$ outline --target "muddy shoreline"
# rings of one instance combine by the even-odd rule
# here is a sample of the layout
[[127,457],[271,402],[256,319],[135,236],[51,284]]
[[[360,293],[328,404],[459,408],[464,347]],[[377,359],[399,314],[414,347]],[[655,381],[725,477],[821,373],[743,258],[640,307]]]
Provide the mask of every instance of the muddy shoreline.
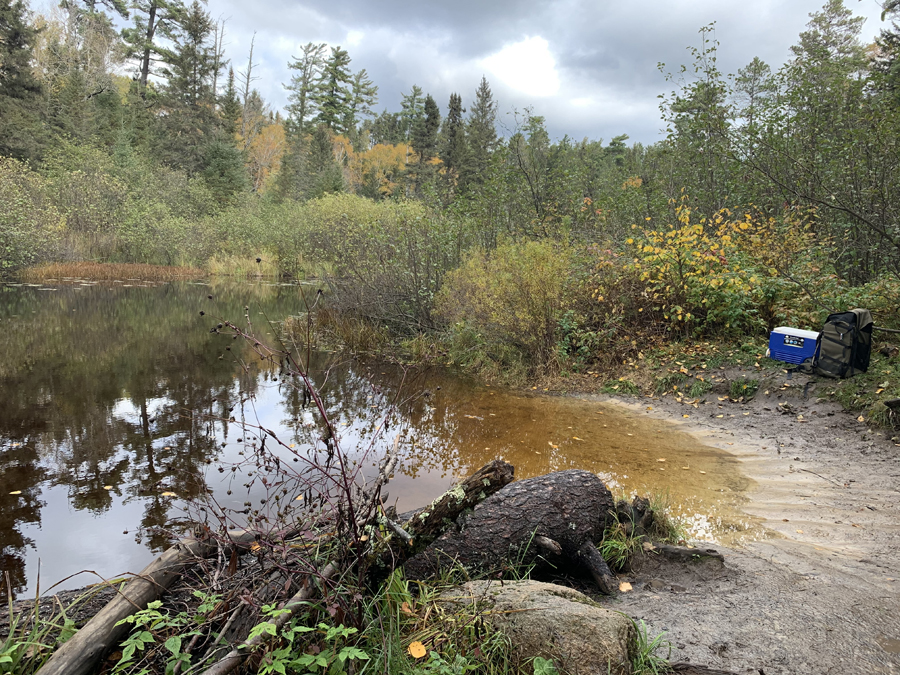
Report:
[[796,376],[789,382],[781,372],[764,379],[756,396],[747,403],[732,403],[714,392],[699,400],[677,402],[671,398],[615,399],[598,395],[595,400],[616,402],[653,418],[671,419],[704,442],[737,458],[745,475],[753,481],[744,510],[765,529],[767,537],[717,549],[726,556],[724,569],[711,571],[645,567],[625,576],[635,588],[615,601],[617,608],[648,623],[654,631],[665,631],[673,646],[671,660],[698,663],[739,673],[787,674],[792,673],[900,673],[900,466],[900,440],[888,431],[874,430],[836,404],[816,396],[827,383]]

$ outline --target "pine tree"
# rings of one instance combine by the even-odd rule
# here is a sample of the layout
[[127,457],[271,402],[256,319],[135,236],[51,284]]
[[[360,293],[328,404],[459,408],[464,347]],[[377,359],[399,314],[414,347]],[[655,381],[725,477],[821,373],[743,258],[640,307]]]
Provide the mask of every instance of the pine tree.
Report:
[[302,47],[302,55],[289,62],[288,67],[297,72],[285,88],[289,91],[288,120],[286,126],[289,135],[302,135],[307,132],[308,123],[316,116],[315,99],[320,85],[326,44],[309,42]]
[[158,60],[165,54],[165,50],[161,45],[161,38],[170,40],[175,38],[186,9],[182,0],[134,0],[133,7],[134,26],[122,30],[122,36],[127,48],[127,56],[138,60],[138,80],[142,97],[146,95],[147,86],[153,63]]
[[332,48],[330,56],[325,62],[322,69],[321,84],[313,99],[318,108],[317,122],[333,132],[340,134],[346,131],[344,124],[347,119],[351,101],[351,92],[349,86],[352,80],[349,68],[350,60],[349,53],[338,46]]
[[23,1],[0,0],[0,154],[24,159],[39,157],[44,137],[40,116],[40,101],[41,87],[31,70],[32,51],[38,31],[30,24],[27,8]]
[[344,121],[344,128],[349,132],[356,132],[361,118],[367,118],[373,115],[372,107],[377,103],[378,88],[369,77],[366,70],[362,69],[354,75],[350,84],[350,98],[346,117]]

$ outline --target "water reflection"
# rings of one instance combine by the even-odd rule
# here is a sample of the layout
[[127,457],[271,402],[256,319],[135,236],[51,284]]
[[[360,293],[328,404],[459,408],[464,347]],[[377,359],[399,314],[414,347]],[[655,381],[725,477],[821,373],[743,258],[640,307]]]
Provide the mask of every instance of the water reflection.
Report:
[[[139,570],[167,540],[166,528],[185,500],[209,493],[223,506],[240,511],[247,500],[258,503],[268,489],[238,472],[220,471],[220,463],[243,461],[254,440],[244,423],[270,429],[284,444],[279,451],[285,462],[317,445],[323,430],[298,384],[259,360],[247,344],[210,330],[223,318],[240,322],[247,313],[262,338],[276,339],[265,319],[297,314],[304,307],[298,287],[279,284],[85,284],[71,281],[62,284],[0,286],[0,403],[0,541],[3,569],[9,573],[14,594],[33,586],[39,557],[43,588],[81,569],[91,569],[103,576]],[[348,363],[328,354],[315,354],[312,371],[343,445],[358,460],[375,438],[374,452],[367,456],[369,472],[378,453],[400,433],[403,462],[388,490],[400,511],[426,504],[453,481],[500,455],[514,464],[519,478],[571,467],[590,469],[625,491],[664,491],[699,523],[695,532],[715,537],[746,526],[737,509],[747,484],[732,461],[661,422],[587,401],[525,396],[485,387],[440,371],[414,372],[372,363]],[[96,580],[79,576],[66,584],[74,587]]]

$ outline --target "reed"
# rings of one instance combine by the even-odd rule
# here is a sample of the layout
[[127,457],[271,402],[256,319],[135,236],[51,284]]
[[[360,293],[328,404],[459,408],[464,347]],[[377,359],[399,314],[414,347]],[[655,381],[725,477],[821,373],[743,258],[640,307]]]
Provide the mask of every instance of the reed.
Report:
[[114,280],[137,279],[145,281],[165,281],[181,279],[197,279],[206,277],[207,273],[199,268],[166,266],[131,263],[102,263],[82,261],[78,262],[53,263],[25,269],[21,274],[23,281],[38,282],[52,279],[57,280],[65,279]]

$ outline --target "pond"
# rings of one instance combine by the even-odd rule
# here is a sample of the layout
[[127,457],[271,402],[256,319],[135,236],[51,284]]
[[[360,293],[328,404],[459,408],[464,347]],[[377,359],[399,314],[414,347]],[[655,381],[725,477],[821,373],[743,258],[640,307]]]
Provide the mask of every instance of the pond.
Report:
[[[58,588],[74,588],[143,568],[165,545],[172,520],[185,515],[185,501],[209,494],[224,508],[240,509],[245,502],[255,503],[266,487],[226,468],[243,459],[263,427],[280,439],[286,458],[314,444],[321,431],[300,390],[253,354],[252,345],[215,331],[218,322],[251,320],[259,340],[274,343],[280,331],[277,321],[304,310],[301,285],[263,282],[151,283],[132,280],[97,283],[68,279],[41,284],[0,284],[0,542],[2,563],[14,595],[33,593],[39,577],[41,590],[64,579]],[[401,432],[401,463],[386,500],[402,511],[425,505],[457,480],[499,456],[514,464],[517,479],[567,468],[583,468],[600,474],[614,491],[666,494],[695,537],[712,540],[740,536],[750,525],[739,509],[749,484],[732,458],[644,412],[572,397],[535,396],[480,384],[442,368],[412,369],[315,353],[310,368],[344,448],[374,448],[367,460],[383,451]]]

